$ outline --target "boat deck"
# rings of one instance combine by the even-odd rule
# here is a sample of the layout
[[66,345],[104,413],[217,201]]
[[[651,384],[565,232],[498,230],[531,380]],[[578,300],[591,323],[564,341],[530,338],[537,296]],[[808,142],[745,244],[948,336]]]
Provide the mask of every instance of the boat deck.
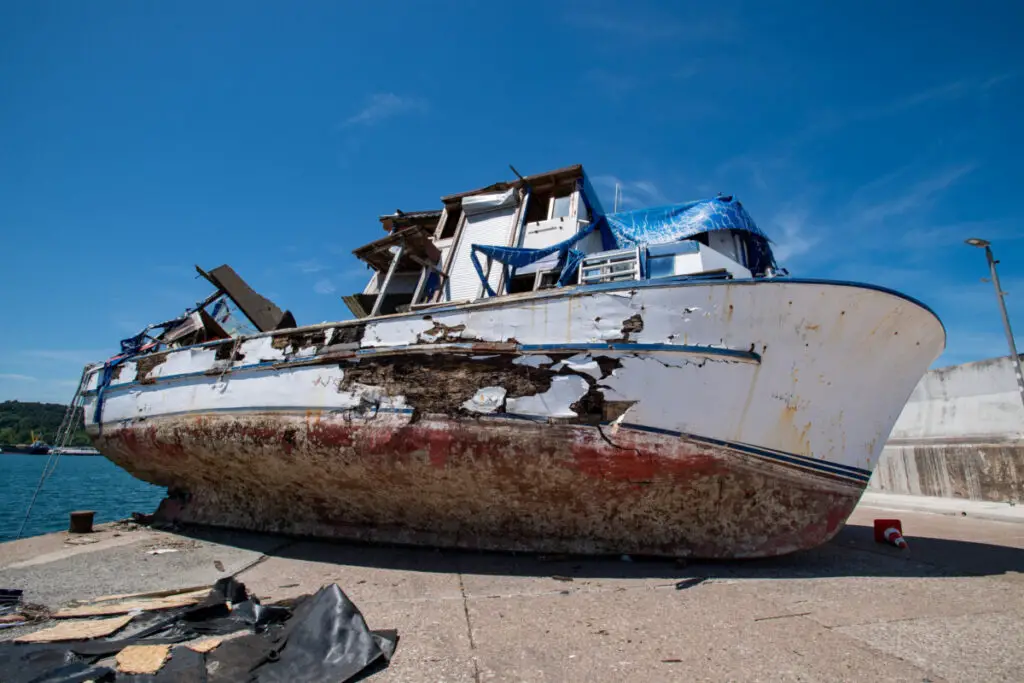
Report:
[[[58,533],[0,545],[0,587],[25,588],[25,600],[54,607],[74,599],[208,584],[233,573],[266,602],[313,592],[323,584],[337,582],[363,612],[371,628],[397,628],[401,638],[390,668],[372,677],[374,681],[751,680],[1014,680],[1024,652],[1024,510],[945,500],[934,513],[908,510],[902,497],[868,494],[840,535],[821,548],[771,560],[678,566],[670,561],[551,557],[346,545],[226,531],[167,533],[144,528],[116,530],[107,524],[84,545],[66,545],[67,534]],[[871,521],[883,517],[901,518],[910,553],[873,543]],[[10,638],[34,626],[0,630],[0,639]],[[160,548],[177,550],[153,556],[146,551]]]

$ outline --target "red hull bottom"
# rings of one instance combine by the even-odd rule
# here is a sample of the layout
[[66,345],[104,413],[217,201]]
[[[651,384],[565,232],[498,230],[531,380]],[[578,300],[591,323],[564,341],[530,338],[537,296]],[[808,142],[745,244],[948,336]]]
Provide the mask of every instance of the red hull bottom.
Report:
[[539,424],[512,420],[426,418],[408,424],[408,416],[387,415],[354,421],[332,414],[245,413],[178,416],[152,419],[126,426],[108,425],[93,441],[104,455],[139,478],[169,488],[172,496],[161,505],[161,514],[182,522],[309,536],[480,549],[598,554],[615,553],[711,558],[743,558],[779,555],[823,544],[840,530],[862,494],[860,485],[680,437],[625,428]]

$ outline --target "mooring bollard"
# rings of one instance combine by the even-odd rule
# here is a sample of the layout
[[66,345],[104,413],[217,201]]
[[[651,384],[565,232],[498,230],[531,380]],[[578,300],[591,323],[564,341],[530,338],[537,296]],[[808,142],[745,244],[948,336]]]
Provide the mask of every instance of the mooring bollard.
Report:
[[74,511],[70,513],[70,519],[69,532],[79,534],[92,533],[92,529],[95,511]]

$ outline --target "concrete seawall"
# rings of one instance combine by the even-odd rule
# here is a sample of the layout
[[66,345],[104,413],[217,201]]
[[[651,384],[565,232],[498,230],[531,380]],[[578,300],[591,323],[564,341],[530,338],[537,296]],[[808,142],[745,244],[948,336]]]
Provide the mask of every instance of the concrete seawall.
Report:
[[928,371],[915,389],[894,428],[869,486],[869,490],[990,501],[1024,501],[1024,409],[1016,382],[1014,365],[1009,356]]

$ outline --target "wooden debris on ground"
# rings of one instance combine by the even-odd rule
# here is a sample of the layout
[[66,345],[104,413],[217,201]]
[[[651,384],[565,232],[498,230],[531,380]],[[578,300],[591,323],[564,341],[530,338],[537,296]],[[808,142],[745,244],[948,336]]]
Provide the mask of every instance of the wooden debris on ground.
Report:
[[212,636],[185,643],[185,647],[200,653],[206,653],[211,651],[218,647],[224,641],[246,632],[238,632],[240,633],[222,635],[216,636]]
[[94,598],[87,600],[76,601],[76,604],[83,605],[90,605],[120,600],[148,598],[159,598],[201,591],[205,591],[209,592],[210,587],[206,585],[198,585],[183,588],[146,592],[107,595]]
[[51,627],[15,638],[15,642],[32,643],[51,642],[88,639],[107,636],[122,628],[132,619],[132,614],[112,618],[63,622]]
[[152,674],[157,672],[167,660],[171,645],[164,644],[162,645],[135,645],[129,646],[117,653],[115,660],[119,671],[126,674]]
[[204,599],[209,593],[209,588],[162,597],[133,599],[89,604],[79,606],[64,608],[54,613],[53,617],[58,619],[80,617],[122,614],[137,610],[150,611],[164,610],[196,604]]

